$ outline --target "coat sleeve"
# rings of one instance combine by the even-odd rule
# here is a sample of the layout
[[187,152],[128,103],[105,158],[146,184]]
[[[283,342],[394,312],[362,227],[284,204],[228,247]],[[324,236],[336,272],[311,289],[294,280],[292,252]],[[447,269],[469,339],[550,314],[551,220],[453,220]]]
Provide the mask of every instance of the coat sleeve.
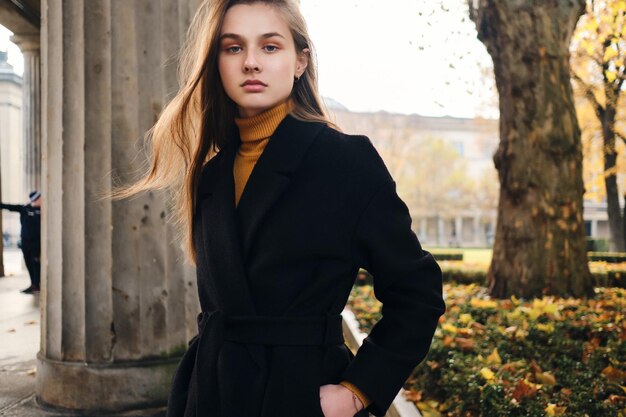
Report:
[[374,326],[341,377],[357,386],[372,402],[367,408],[374,416],[383,416],[415,367],[423,361],[429,349],[439,318],[445,311],[445,303],[442,296],[442,275],[440,267],[430,253],[422,249],[417,237],[411,228],[411,219],[408,208],[396,192],[396,184],[376,152],[373,172],[380,172],[375,190],[363,209],[357,222],[352,244],[354,261],[373,275],[374,296],[382,303],[382,317]]
[[9,204],[0,203],[0,209],[5,209],[11,211],[17,212],[21,212],[24,207],[23,205],[19,205]]

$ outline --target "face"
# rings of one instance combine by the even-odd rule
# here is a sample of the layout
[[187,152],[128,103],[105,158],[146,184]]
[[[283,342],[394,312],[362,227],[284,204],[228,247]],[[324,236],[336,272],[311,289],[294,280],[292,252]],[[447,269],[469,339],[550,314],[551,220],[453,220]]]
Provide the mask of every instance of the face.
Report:
[[301,77],[309,60],[305,52],[296,53],[294,41],[287,24],[275,7],[262,3],[233,5],[226,13],[220,36],[218,60],[219,73],[225,92],[237,105],[240,117],[251,117],[271,108],[290,97],[294,82],[294,77]]

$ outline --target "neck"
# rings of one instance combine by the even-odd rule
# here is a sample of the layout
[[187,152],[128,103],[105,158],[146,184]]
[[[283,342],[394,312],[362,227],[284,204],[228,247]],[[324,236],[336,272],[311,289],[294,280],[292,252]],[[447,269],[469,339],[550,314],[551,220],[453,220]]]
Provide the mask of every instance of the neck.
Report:
[[280,123],[293,109],[293,103],[290,98],[263,112],[251,117],[244,118],[236,117],[235,122],[239,129],[241,141],[244,142],[257,140],[270,137]]

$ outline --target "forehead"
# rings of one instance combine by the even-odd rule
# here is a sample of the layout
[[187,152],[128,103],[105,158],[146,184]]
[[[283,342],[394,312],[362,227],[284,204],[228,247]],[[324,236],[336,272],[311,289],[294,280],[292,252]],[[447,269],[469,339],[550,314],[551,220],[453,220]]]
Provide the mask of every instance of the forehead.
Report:
[[249,39],[256,38],[265,33],[277,32],[287,39],[291,39],[290,30],[284,18],[276,8],[268,4],[258,2],[251,4],[240,4],[230,7],[227,11],[221,29],[221,34],[228,33],[233,33]]

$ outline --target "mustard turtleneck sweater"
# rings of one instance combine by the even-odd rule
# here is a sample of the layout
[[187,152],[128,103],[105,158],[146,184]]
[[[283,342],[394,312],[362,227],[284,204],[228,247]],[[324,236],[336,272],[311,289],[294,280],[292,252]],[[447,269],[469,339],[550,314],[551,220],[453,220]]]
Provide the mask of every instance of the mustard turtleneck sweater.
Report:
[[272,108],[252,117],[244,118],[235,118],[235,122],[239,129],[241,142],[234,160],[233,172],[235,183],[235,205],[237,206],[250,175],[258,159],[264,150],[272,135],[281,122],[293,108],[293,104],[290,99],[280,103]]
[[[293,109],[294,105],[291,99],[282,102],[274,107],[254,116],[246,118],[235,118],[235,122],[239,129],[241,142],[234,160],[233,171],[235,186],[235,206],[237,206],[250,175],[258,159],[263,152],[271,137],[278,126],[283,120]],[[352,391],[358,397],[366,408],[371,402],[355,385],[347,381],[341,381],[340,384]]]

